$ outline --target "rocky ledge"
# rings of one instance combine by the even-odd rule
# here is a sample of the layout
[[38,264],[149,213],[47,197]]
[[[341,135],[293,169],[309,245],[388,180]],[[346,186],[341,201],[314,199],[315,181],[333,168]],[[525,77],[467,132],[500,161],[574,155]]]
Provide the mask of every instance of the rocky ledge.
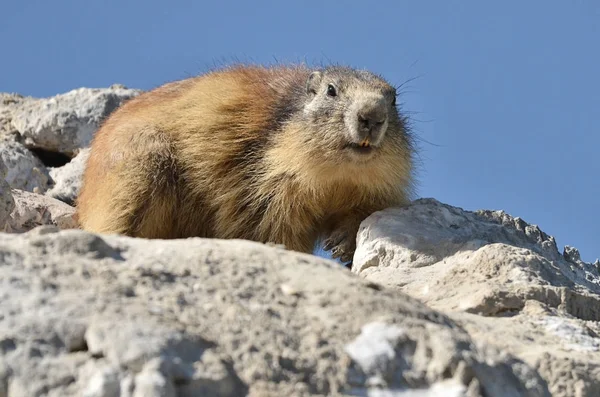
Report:
[[80,89],[48,99],[28,98],[13,94],[0,94],[0,231],[0,375],[0,396],[270,396],[339,395],[374,396],[600,396],[600,262],[584,263],[575,248],[557,249],[554,239],[538,227],[500,211],[467,211],[429,199],[419,199],[406,208],[391,208],[371,215],[362,224],[352,271],[346,270],[336,262],[267,245],[238,240],[195,239],[160,241],[96,235],[77,230],[72,204],[77,195],[90,139],[104,117],[139,91],[116,86],[105,89]]

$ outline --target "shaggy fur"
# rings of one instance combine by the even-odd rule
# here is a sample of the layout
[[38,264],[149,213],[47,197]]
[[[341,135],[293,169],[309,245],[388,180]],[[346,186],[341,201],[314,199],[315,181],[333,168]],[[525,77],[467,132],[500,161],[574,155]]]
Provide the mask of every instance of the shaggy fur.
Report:
[[[236,66],[165,85],[130,100],[112,114],[95,135],[77,204],[78,219],[83,229],[100,233],[116,233],[147,238],[181,238],[193,236],[221,238],[237,238],[283,244],[289,249],[311,253],[317,238],[325,236],[325,249],[332,249],[333,256],[349,261],[354,251],[356,235],[360,222],[373,211],[407,203],[412,177],[412,147],[404,118],[400,116],[395,105],[395,89],[372,73],[334,66],[316,72],[302,66]],[[356,148],[366,137],[357,128],[357,115],[368,106],[387,116],[370,138],[373,150],[365,155]],[[332,96],[330,85],[334,86],[336,95]]]

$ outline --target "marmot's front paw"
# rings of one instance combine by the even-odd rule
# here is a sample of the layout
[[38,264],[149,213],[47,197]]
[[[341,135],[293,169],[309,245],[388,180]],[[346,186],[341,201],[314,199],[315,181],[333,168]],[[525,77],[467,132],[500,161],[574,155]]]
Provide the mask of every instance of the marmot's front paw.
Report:
[[331,251],[332,256],[335,260],[339,258],[344,263],[352,261],[356,246],[356,234],[347,230],[342,229],[333,231],[329,237],[324,242],[324,250]]

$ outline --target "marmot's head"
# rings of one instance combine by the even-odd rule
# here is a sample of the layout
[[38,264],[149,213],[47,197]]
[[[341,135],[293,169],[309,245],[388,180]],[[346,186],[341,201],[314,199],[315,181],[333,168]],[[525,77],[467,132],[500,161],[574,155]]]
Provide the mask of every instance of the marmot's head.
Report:
[[335,152],[329,154],[354,161],[366,161],[377,156],[385,146],[404,145],[406,133],[404,123],[399,114],[396,105],[396,90],[382,78],[370,72],[343,67],[331,67],[321,70],[312,72],[306,82],[306,93],[308,97],[303,110],[303,116],[309,120],[313,129],[304,140],[312,146],[325,145],[327,149],[336,148]]

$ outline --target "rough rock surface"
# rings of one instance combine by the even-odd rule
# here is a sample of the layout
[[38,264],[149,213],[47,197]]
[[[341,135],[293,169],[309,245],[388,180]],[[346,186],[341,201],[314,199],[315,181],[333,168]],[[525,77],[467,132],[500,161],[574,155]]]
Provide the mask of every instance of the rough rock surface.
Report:
[[8,170],[0,157],[0,230],[3,230],[5,224],[10,214],[14,208],[14,200],[11,192],[10,185],[6,182],[5,178]]
[[60,229],[69,229],[78,227],[75,218],[75,208],[72,207],[58,200],[46,196],[20,190],[12,189],[12,196],[15,204],[9,216],[5,221],[4,232],[19,233],[28,231],[38,226],[45,225],[52,225],[56,226]]
[[576,249],[566,247],[564,254],[558,252],[554,239],[536,227],[500,211],[484,211],[470,212],[429,199],[420,199],[407,208],[389,209],[373,214],[362,223],[357,240],[358,246],[354,259],[352,271],[368,279],[400,290],[447,314],[468,330],[475,340],[515,354],[537,370],[548,383],[554,396],[600,395],[600,277],[598,265],[582,262]]
[[352,275],[334,262],[252,242],[199,239],[152,241],[114,236],[101,237],[78,230],[61,231],[45,226],[25,234],[0,234],[0,291],[3,310],[0,322],[0,395],[17,396],[210,396],[330,395],[343,392],[347,395],[373,395],[406,396],[402,391],[420,391],[420,395],[468,396],[548,395],[546,383],[529,366],[507,354],[475,346],[467,333],[446,317],[398,291],[387,290]]
[[49,173],[55,184],[46,192],[46,195],[55,198],[71,205],[73,205],[79,193],[82,181],[83,174],[90,150],[87,148],[81,150],[77,156],[64,166],[55,168],[50,168]]
[[14,109],[25,100],[23,96],[19,94],[11,93],[0,93],[0,136],[14,136],[18,134],[18,132],[12,124],[12,114]]
[[0,156],[7,168],[7,173],[4,179],[7,181],[12,188],[35,192],[43,193],[47,188],[50,181],[49,175],[47,169],[37,157],[28,149],[23,145],[9,138],[4,138],[0,137]]
[[129,89],[121,85],[114,85],[108,88],[95,89],[89,88],[81,88],[49,98],[13,98],[13,102],[4,105],[4,119],[10,118],[11,125],[24,139],[24,143],[28,146],[73,155],[90,144],[92,137],[102,120],[126,100],[140,93],[139,90]]

